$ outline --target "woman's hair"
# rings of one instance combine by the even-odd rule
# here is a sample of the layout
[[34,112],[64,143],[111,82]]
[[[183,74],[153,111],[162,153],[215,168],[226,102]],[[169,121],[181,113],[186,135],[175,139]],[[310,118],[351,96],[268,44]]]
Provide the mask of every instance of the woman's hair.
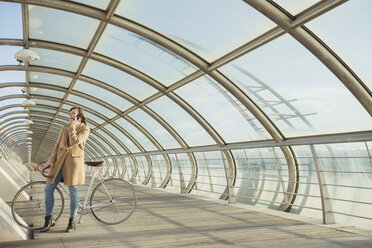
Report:
[[81,121],[83,123],[86,125],[88,124],[86,123],[87,119],[86,116],[85,111],[82,107],[78,106],[73,106],[70,110],[70,112],[75,109],[77,109],[82,116]]

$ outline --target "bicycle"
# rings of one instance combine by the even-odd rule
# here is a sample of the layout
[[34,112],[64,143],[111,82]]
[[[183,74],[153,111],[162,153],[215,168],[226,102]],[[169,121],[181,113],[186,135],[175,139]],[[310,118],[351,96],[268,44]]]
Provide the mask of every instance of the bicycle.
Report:
[[[101,222],[108,225],[113,225],[121,223],[128,219],[134,212],[137,202],[136,192],[131,184],[124,180],[119,178],[112,178],[104,180],[99,173],[99,169],[103,164],[102,160],[97,162],[85,162],[85,164],[95,168],[83,201],[79,201],[78,215],[80,215],[77,223],[81,223],[82,216],[91,212],[96,219]],[[41,229],[44,224],[45,209],[44,194],[45,181],[34,181],[22,187],[16,194],[13,199],[11,206],[11,210],[13,217],[17,224],[29,230],[34,230]],[[64,197],[61,189],[68,193],[59,183],[54,193],[55,204],[54,205],[54,219],[57,221],[62,214],[64,207]],[[42,172],[43,176],[48,177],[48,167],[39,166],[46,161],[44,161],[37,166]],[[92,191],[93,183],[97,177],[99,182]]]

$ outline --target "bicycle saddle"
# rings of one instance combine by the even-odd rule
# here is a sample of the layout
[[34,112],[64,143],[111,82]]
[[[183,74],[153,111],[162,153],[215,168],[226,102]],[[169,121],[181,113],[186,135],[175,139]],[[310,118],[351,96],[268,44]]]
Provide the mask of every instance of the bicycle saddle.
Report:
[[86,161],[85,164],[89,166],[98,167],[102,165],[104,161]]

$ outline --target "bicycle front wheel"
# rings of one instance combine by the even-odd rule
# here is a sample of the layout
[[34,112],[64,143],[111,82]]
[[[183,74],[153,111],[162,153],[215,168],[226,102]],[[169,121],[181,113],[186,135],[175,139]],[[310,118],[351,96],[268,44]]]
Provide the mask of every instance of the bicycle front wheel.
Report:
[[[29,230],[34,230],[42,228],[44,224],[45,216],[45,211],[44,190],[46,182],[44,181],[35,181],[28,184],[23,187],[18,191],[13,199],[11,207],[11,211],[14,219],[20,226],[25,228]],[[54,207],[54,219],[57,220],[61,216],[64,206],[64,200],[63,195],[59,188],[57,187],[54,193],[54,198],[55,202]]]
[[132,185],[124,180],[116,178],[112,178],[104,181],[96,186],[91,195],[90,200],[91,209],[92,213],[97,220],[105,224],[112,225],[121,223],[128,219],[132,214],[136,206],[137,202],[135,191]]

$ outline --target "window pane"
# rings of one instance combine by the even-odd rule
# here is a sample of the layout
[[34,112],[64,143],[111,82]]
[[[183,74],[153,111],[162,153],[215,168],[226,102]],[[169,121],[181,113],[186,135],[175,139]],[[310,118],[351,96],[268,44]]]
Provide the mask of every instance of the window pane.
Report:
[[339,56],[348,64],[372,91],[372,73],[370,67],[370,60],[372,56],[371,44],[372,42],[372,1],[358,0],[349,1],[326,13],[306,24],[315,34],[319,37]]
[[99,99],[122,111],[126,110],[127,109],[133,105],[130,102],[126,100],[122,97],[112,92],[97,86],[78,80],[74,86],[73,89],[89,95]]
[[119,152],[121,154],[127,154],[127,153],[121,145],[120,145],[112,138],[105,132],[99,129],[99,130],[95,131],[98,133],[110,142],[110,144],[116,148]]
[[66,53],[57,51],[44,49],[34,48],[30,48],[30,50],[32,50],[37,53],[40,57],[40,60],[34,61],[30,61],[30,65],[35,65],[47,67],[51,67],[68,71],[75,72],[76,72],[79,66],[82,59],[82,57],[71,54]]
[[114,122],[116,123],[122,127],[125,130],[132,135],[132,137],[136,139],[139,144],[147,151],[150,151],[157,150],[157,149],[153,143],[140,131],[128,121],[122,118],[120,118]]
[[65,44],[86,49],[96,31],[99,24],[98,20],[84,16],[65,11],[37,6],[33,5],[29,5],[29,35],[31,39],[44,40]]
[[110,1],[111,0],[69,0],[72,2],[76,2],[91,6],[105,10],[106,10],[107,7]]
[[336,77],[313,55],[289,35],[285,35],[255,50],[220,69],[227,76],[261,107],[285,136],[298,136],[317,134],[369,130],[372,125],[372,120],[370,116],[354,97]]
[[210,62],[240,46],[275,26],[270,20],[243,1],[205,0],[201,1],[197,0],[179,0],[175,1],[163,0],[152,1],[138,0],[128,0],[120,3],[117,9],[116,13],[130,19],[149,27],[176,41],[197,54],[199,54]]
[[162,147],[166,149],[175,148],[179,148],[180,146],[178,143],[168,131],[150,116],[142,110],[138,109],[130,113],[129,116],[131,117],[138,123],[142,126],[160,143]]
[[89,59],[83,71],[83,75],[99,80],[124,92],[132,96],[140,101],[156,93],[157,91],[156,89],[140,80],[120,70],[104,64]]
[[16,82],[20,82],[24,83],[25,81],[25,72],[23,71],[0,71],[0,84],[3,83]]
[[184,110],[170,99],[168,97],[164,96],[147,105],[154,110],[166,121],[170,124],[170,126],[176,130],[189,146],[199,146],[204,145],[215,144],[214,140],[210,136],[199,124],[196,120],[195,120]]
[[161,83],[167,86],[174,82],[179,80],[195,71],[197,69],[191,64],[177,55],[154,43],[142,37],[120,28],[109,24],[103,34],[94,51],[127,64],[159,81]]
[[70,84],[72,79],[68,77],[61,76],[54,74],[45,73],[37,72],[30,72],[30,82],[34,82],[47,84],[54,85],[66,88],[68,88]]
[[0,37],[3,38],[19,39],[23,39],[22,19],[22,15],[21,4],[2,2],[0,2],[0,23],[2,23],[2,25],[0,25]]
[[99,104],[75,95],[69,94],[69,97],[68,95],[67,100],[73,102],[75,106],[76,105],[81,105],[91,109],[106,116],[107,118],[111,118],[115,116],[116,115],[115,113]]
[[47,96],[53,96],[53,97],[62,99],[64,97],[65,93],[60,91],[53,90],[41,88],[30,87],[30,94],[40,95]]
[[[23,47],[13,46],[4,46],[0,45],[0,55],[1,53],[0,60],[0,65],[18,65],[19,63],[14,57],[15,53],[23,49]],[[0,38],[4,38],[1,35],[0,33]],[[0,6],[1,8],[1,3]],[[0,19],[1,21],[1,16]],[[1,10],[0,12],[1,14]],[[1,24],[0,26],[2,26]]]
[[258,123],[252,122],[253,116],[244,107],[245,115],[241,115],[242,109],[239,110],[240,103],[209,77],[202,77],[174,91],[178,94],[192,106],[205,118],[227,143],[234,142],[248,141],[252,140],[263,139],[269,136]]
[[138,152],[140,151],[134,143],[125,135],[112,125],[108,124],[110,125],[105,125],[104,128],[108,130],[110,132],[116,137],[133,153]]
[[316,3],[320,1],[318,0],[308,0],[304,1],[292,0],[273,0],[286,10],[293,15],[296,15],[307,8]]

